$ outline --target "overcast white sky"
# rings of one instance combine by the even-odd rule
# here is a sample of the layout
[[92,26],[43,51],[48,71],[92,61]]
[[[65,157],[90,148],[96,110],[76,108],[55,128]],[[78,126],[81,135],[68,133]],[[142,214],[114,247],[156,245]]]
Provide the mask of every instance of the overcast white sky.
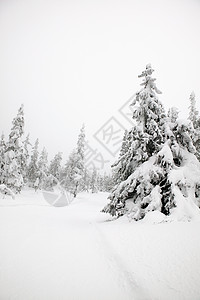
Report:
[[196,95],[197,107],[200,109],[200,9],[200,0],[118,0],[95,1],[85,0],[0,0],[0,97],[1,101],[0,120],[0,129],[6,133],[10,130],[11,122],[22,102],[25,106],[26,133],[30,132],[32,142],[39,136],[41,147],[45,145],[51,154],[60,151],[68,154],[75,145],[78,133],[83,121],[86,126],[86,132],[92,146],[93,140],[93,135],[112,115],[121,122],[118,110],[127,100],[131,95],[139,89],[141,80],[136,77],[144,69],[146,64],[150,62],[155,70],[154,75],[157,79],[157,86],[164,93],[160,98],[167,110],[170,106],[177,106],[185,116],[189,105],[188,97],[193,89]]

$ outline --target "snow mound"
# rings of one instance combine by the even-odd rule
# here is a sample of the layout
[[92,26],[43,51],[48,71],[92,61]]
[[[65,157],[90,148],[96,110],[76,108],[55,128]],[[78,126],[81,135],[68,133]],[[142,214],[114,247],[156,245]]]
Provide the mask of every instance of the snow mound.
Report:
[[167,217],[162,213],[161,212],[156,210],[157,211],[151,211],[146,214],[144,218],[140,221],[141,223],[158,224],[164,222],[168,221],[167,220]]
[[4,195],[5,197],[5,195],[9,195],[13,198],[11,199],[15,199],[15,196],[11,189],[10,189],[4,184],[0,184],[0,193]]

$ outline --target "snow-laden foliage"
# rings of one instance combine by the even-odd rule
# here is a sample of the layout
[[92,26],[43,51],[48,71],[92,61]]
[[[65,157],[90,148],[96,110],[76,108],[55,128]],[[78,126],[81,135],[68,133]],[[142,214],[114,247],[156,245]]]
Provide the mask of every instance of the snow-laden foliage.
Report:
[[46,148],[43,148],[43,149],[39,157],[38,163],[39,171],[39,183],[38,188],[42,189],[46,189],[47,184],[48,185],[46,181],[47,181],[47,177],[49,173],[48,170],[48,154]]
[[[166,215],[173,213],[177,215],[179,219],[183,218],[190,219],[200,213],[199,209],[200,205],[200,164],[195,155],[196,151],[192,137],[194,133],[194,128],[189,120],[178,120],[178,109],[172,108],[166,118],[162,105],[155,96],[154,91],[158,91],[154,84],[154,79],[151,78],[152,70],[149,64],[140,77],[145,77],[143,84],[144,88],[137,94],[134,104],[139,103],[132,114],[136,124],[130,132],[134,133],[132,137],[132,143],[123,141],[123,144],[129,145],[129,148],[123,156],[119,158],[118,167],[117,171],[123,173],[118,175],[118,179],[122,179],[120,183],[115,186],[109,197],[110,201],[102,211],[118,217],[126,214],[130,217],[136,220],[142,219],[147,213],[156,210]],[[123,180],[124,170],[122,166],[126,164],[132,167],[131,174]],[[129,139],[127,133],[125,138]]]
[[196,108],[196,103],[195,94],[193,91],[190,96],[189,116],[188,118],[192,123],[194,130],[192,137],[194,145],[196,149],[196,156],[200,162],[200,118],[198,110]]
[[27,172],[29,185],[32,187],[36,187],[37,188],[39,184],[39,165],[38,167],[39,151],[38,149],[39,145],[39,141],[37,138],[34,145],[32,148],[32,154],[30,160],[29,167],[28,165],[28,170]]
[[[136,220],[143,218],[150,211],[158,210],[168,216],[175,208],[180,217],[184,206],[185,209],[183,218],[184,217],[192,218],[194,209],[195,206],[195,212],[200,206],[200,164],[193,153],[191,153],[186,149],[178,145],[176,141],[168,139],[158,153],[154,155],[147,161],[142,164],[130,175],[128,179],[120,183],[109,197],[111,201],[103,210],[114,216],[121,216],[126,213]],[[192,205],[191,209],[187,211],[187,208]]]
[[62,157],[62,153],[60,152],[58,152],[51,161],[50,163],[49,172],[52,175],[56,178],[58,179],[56,180],[60,180],[61,172],[61,167]]
[[198,110],[196,108],[196,103],[195,94],[193,91],[190,95],[190,99],[189,97],[190,102],[189,111],[189,115],[188,119],[193,123],[194,128],[198,128],[200,125],[200,119]]
[[89,192],[90,189],[91,175],[90,171],[85,167],[84,170],[82,180],[82,190],[88,192]]
[[28,181],[28,167],[30,154],[29,149],[31,145],[30,141],[29,134],[28,134],[23,142],[24,150],[24,163],[21,170],[25,185]]
[[[133,128],[132,130],[128,132],[126,129],[125,131],[119,156],[118,160],[112,165],[113,179],[116,185],[122,181],[125,180],[129,177],[132,172],[133,168],[133,156],[131,152],[130,153],[131,146],[133,143],[134,138],[135,140],[134,129],[136,129],[137,128]],[[136,134],[139,132],[135,131],[135,135]]]
[[9,137],[8,143],[6,144],[6,148],[4,154],[4,167],[3,171],[4,175],[3,174],[4,179],[2,183],[4,183],[8,188],[12,189],[16,192],[20,192],[24,184],[23,177],[23,171],[25,167],[26,163],[26,156],[22,139],[24,132],[24,109],[22,104],[18,111],[17,116],[13,119],[11,131]]
[[11,189],[9,188],[4,184],[0,184],[0,194],[2,194],[4,198],[7,194],[8,195],[12,197],[12,199],[15,199],[15,195]]
[[78,180],[81,178],[77,176],[79,174],[79,170],[77,167],[77,163],[78,159],[77,157],[77,153],[75,150],[70,154],[64,169],[62,176],[63,177],[62,182],[63,186],[70,192],[74,194],[78,193],[77,192],[78,184]]
[[3,184],[5,181],[5,155],[6,145],[5,138],[4,134],[1,135],[0,146],[0,184]]
[[78,137],[77,146],[75,150],[73,150],[69,157],[64,169],[62,173],[62,183],[65,188],[69,191],[74,194],[74,197],[76,197],[77,193],[82,190],[84,190],[84,179],[86,174],[85,173],[84,151],[85,145],[85,130],[84,125],[83,125],[80,131],[80,133]]
[[97,175],[97,171],[95,167],[92,172],[90,184],[90,188],[92,193],[96,193],[98,190]]
[[168,112],[168,122],[175,123],[177,121],[179,112],[178,110],[179,109],[175,107],[171,107]]
[[146,161],[155,153],[159,151],[161,143],[164,141],[164,136],[165,112],[162,103],[158,99],[156,94],[162,93],[157,88],[155,82],[155,78],[152,78],[153,69],[150,64],[149,64],[139,77],[143,78],[142,84],[143,88],[135,94],[135,97],[132,104],[133,118],[136,124],[129,132],[125,131],[125,132],[119,158],[117,162],[113,164],[113,171],[116,184],[127,179],[141,163]]
[[115,184],[114,185],[114,180],[111,174],[103,173],[105,174],[101,175],[99,173],[97,180],[98,186],[98,190],[104,192],[111,192],[112,189]]

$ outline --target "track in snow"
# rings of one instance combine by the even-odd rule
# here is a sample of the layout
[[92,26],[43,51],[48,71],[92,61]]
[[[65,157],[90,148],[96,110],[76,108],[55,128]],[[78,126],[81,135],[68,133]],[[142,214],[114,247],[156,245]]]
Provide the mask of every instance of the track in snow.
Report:
[[[0,299],[31,300],[55,300],[59,299],[76,300],[130,300],[139,299],[138,288],[131,275],[125,268],[120,258],[116,256],[103,235],[97,222],[102,216],[99,212],[100,205],[95,206],[94,202],[83,197],[78,198],[70,206],[63,208],[59,208],[51,207],[46,203],[36,194],[33,194],[33,202],[27,202],[25,197],[19,199],[12,202],[7,202],[0,213],[0,238],[2,246],[0,250]],[[37,195],[38,199],[34,198]]]

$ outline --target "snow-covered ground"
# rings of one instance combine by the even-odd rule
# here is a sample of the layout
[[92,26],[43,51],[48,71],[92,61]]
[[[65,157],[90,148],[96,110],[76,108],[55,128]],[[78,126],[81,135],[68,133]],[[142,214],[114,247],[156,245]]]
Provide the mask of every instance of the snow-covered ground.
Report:
[[161,222],[160,215],[155,212],[143,221],[135,222],[129,222],[126,216],[113,222],[108,215],[99,212],[107,202],[107,193],[89,194],[81,194],[67,207],[52,207],[44,199],[42,193],[26,190],[14,200],[10,197],[0,200],[0,300],[106,300],[163,299],[200,300],[200,222],[196,221],[190,222],[173,222],[169,223]]

